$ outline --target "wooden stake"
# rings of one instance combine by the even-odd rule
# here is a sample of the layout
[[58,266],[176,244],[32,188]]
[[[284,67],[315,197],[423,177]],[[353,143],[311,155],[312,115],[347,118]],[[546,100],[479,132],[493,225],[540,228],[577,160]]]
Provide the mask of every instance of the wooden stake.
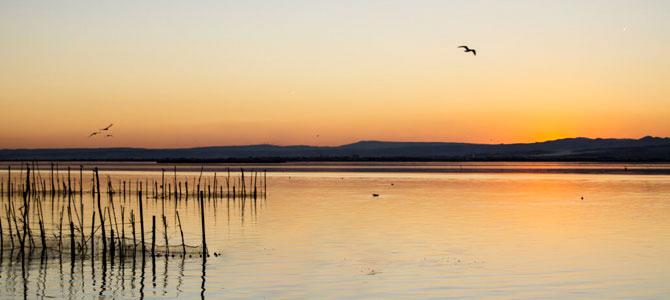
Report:
[[[185,245],[184,236],[182,228],[182,225],[180,219],[179,213],[177,210],[176,213],[179,225],[180,232],[181,236],[182,246],[183,257],[185,257]],[[0,229],[1,231],[1,227]]]
[[101,206],[101,195],[99,175],[98,173],[98,169],[97,166],[94,170],[96,180],[97,194],[97,198],[98,212],[101,224],[102,234],[102,240],[103,244],[102,248],[103,252],[103,264],[106,264],[106,257],[107,245],[105,227],[104,217]]
[[155,216],[156,215],[152,216],[152,239],[151,252],[152,260],[155,256],[155,220],[156,220]]
[[203,254],[203,258],[205,258],[207,253],[206,237],[205,226],[204,205],[204,196],[201,191],[200,196],[200,201],[201,219],[202,239]]
[[140,182],[139,197],[140,220],[140,232],[141,236],[142,252],[143,257],[144,257],[146,250],[146,248],[144,236],[144,225],[143,210],[143,206],[142,201],[143,203],[142,196],[142,182]]

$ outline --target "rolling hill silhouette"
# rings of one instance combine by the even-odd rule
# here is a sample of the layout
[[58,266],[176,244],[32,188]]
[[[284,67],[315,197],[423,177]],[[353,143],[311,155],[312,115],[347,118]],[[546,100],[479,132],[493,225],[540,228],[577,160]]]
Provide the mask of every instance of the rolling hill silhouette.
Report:
[[167,161],[174,162],[225,161],[266,162],[295,161],[431,161],[475,160],[480,161],[650,161],[670,162],[670,138],[648,137],[639,139],[609,139],[571,138],[533,143],[501,144],[444,143],[440,142],[399,142],[365,141],[333,147],[325,147],[298,145],[294,146],[279,146],[266,144],[241,146],[222,146],[170,149],[118,148],[76,148],[42,149],[0,149],[0,160],[90,160],[113,161]]

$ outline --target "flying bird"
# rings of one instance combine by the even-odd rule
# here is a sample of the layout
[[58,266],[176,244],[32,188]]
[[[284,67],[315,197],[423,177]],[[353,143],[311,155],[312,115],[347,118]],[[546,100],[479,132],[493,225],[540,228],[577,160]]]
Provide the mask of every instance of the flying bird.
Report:
[[113,138],[113,135],[109,134],[107,134],[106,137],[109,138]]
[[476,51],[475,49],[471,49],[466,46],[460,46],[456,48],[463,48],[466,50],[463,52],[472,52],[474,56],[475,55],[476,57]]
[[113,123],[111,124],[106,127],[102,129],[99,130],[105,131],[109,130],[109,127],[110,129],[113,125]]
[[89,137],[89,138],[100,133],[101,132],[94,132],[90,134]]

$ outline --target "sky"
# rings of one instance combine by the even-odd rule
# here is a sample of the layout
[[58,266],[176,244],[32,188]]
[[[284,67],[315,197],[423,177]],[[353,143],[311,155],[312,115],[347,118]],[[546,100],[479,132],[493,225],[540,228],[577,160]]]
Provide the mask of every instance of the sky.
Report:
[[[127,147],[171,148],[220,145],[275,144],[341,145],[361,140],[499,143],[532,142],[569,137],[637,138],[670,134],[670,1],[540,1],[520,0],[498,1],[290,1],[58,1],[2,0],[0,8],[0,148]],[[112,137],[87,135],[110,124]],[[477,50],[477,57],[458,48],[464,44]]]

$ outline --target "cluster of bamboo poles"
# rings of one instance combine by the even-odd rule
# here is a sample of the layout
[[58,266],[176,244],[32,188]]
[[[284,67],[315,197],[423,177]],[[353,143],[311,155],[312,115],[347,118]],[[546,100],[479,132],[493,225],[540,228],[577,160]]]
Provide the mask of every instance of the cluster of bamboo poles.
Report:
[[[102,261],[106,263],[108,254],[112,263],[117,256],[122,260],[125,256],[141,254],[143,258],[149,254],[153,258],[162,254],[168,257],[170,253],[165,205],[166,201],[175,201],[175,208],[178,201],[188,201],[190,196],[196,198],[200,207],[202,246],[187,248],[178,210],[176,213],[181,239],[180,251],[173,251],[172,256],[177,252],[181,258],[196,251],[205,259],[208,255],[204,209],[205,201],[226,197],[230,199],[244,201],[248,198],[255,202],[258,197],[266,197],[267,193],[266,172],[251,172],[251,176],[245,176],[245,171],[240,169],[240,176],[232,176],[229,169],[225,178],[225,186],[217,179],[216,172],[211,180],[202,178],[203,167],[197,179],[193,178],[190,191],[188,180],[178,181],[176,166],[172,171],[173,178],[166,178],[166,171],[162,170],[160,183],[156,180],[135,180],[133,189],[133,181],[119,181],[118,186],[114,188],[111,179],[107,179],[107,192],[108,204],[104,206],[101,200],[102,189],[98,168],[92,169],[91,190],[84,191],[83,177],[84,168],[80,165],[78,182],[72,175],[72,169],[68,167],[66,176],[61,176],[57,165],[52,164],[49,178],[43,178],[36,163],[21,165],[19,180],[12,181],[12,168],[8,166],[6,182],[0,179],[0,196],[7,195],[7,200],[4,206],[6,223],[0,217],[0,250],[13,252],[18,249],[23,258],[26,252],[41,249],[43,256],[48,250],[55,251],[62,257],[62,253],[69,253],[73,262],[76,256],[95,258],[96,253],[102,253]],[[151,244],[145,241],[145,233],[143,199],[161,201],[162,209],[161,219],[163,227],[164,250],[156,250],[156,215],[152,215]],[[88,194],[92,196],[90,205],[95,209],[91,210],[89,234],[84,225],[84,193]],[[129,219],[126,219],[126,196],[136,192],[139,221],[134,209],[130,209]],[[50,195],[52,214],[51,228],[46,228],[43,205]],[[114,197],[122,198],[119,221]],[[57,196],[68,199],[60,202],[60,212],[56,211],[59,203],[53,204]],[[126,236],[126,228],[129,225],[133,235]],[[54,223],[53,212],[58,213],[58,223]],[[62,234],[69,229],[69,248],[67,245],[68,233]],[[17,198],[22,203],[15,203]],[[139,223],[139,230],[135,227]],[[96,249],[96,243],[100,249]]]
[[[166,169],[161,169],[161,181],[154,180],[150,182],[145,179],[144,184],[150,197],[154,199],[172,198],[197,197],[202,190],[208,198],[228,197],[255,198],[266,195],[267,185],[266,181],[267,177],[266,171],[252,171],[245,176],[245,169],[240,169],[240,176],[232,176],[229,167],[226,171],[226,176],[222,177],[225,181],[225,185],[214,172],[213,178],[205,178],[201,186],[202,171],[196,183],[196,176],[192,178],[190,190],[188,180],[177,180],[177,167],[175,166],[172,174],[166,174]],[[18,182],[12,182],[11,178],[12,170],[10,165],[7,170],[8,174],[7,182],[0,180],[0,194],[6,194],[10,195],[29,189],[33,195],[41,194],[45,197],[49,192],[52,196],[57,195],[71,196],[77,193],[82,194],[88,192],[92,194],[96,193],[95,184],[95,178],[91,177],[91,189],[86,191],[83,188],[83,166],[79,165],[79,181],[74,178],[72,169],[68,165],[66,175],[61,175],[57,164],[51,163],[50,178],[43,178],[40,173],[38,164],[32,162],[32,169],[36,171],[32,173],[31,186],[25,187],[23,176],[24,169],[22,164]],[[133,181],[119,181],[116,190],[110,189],[111,193],[128,193],[133,190]],[[137,179],[134,183],[136,191],[142,181]],[[170,175],[173,175],[173,179],[169,179]],[[31,167],[28,163],[25,168]]]

